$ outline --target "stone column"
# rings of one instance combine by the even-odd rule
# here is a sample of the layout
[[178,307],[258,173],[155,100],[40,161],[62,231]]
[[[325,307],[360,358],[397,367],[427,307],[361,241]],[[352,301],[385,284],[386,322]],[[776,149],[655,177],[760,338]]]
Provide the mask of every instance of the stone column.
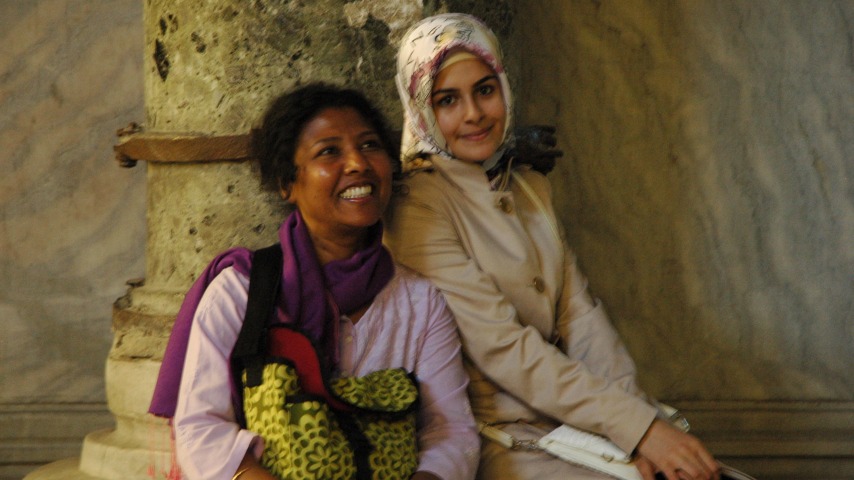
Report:
[[[146,268],[145,279],[129,281],[129,292],[115,303],[113,316],[114,342],[106,364],[107,404],[116,418],[116,428],[93,432],[86,437],[80,461],[57,462],[28,475],[27,480],[88,479],[145,480],[168,477],[171,465],[169,429],[165,421],[146,413],[172,324],[187,289],[215,254],[235,245],[257,248],[276,241],[276,231],[283,218],[282,204],[259,189],[257,178],[245,158],[245,136],[274,96],[295,86],[317,80],[357,87],[369,94],[395,124],[401,116],[393,80],[396,41],[410,24],[422,17],[454,6],[409,0],[366,1],[318,0],[301,4],[285,0],[147,0],[144,13],[145,46],[145,125],[127,133],[121,151],[131,142],[139,143],[134,160],[144,160],[148,178]],[[465,7],[501,24],[506,32],[511,11],[505,2],[467,1]],[[236,153],[223,154],[220,147],[230,139]]]

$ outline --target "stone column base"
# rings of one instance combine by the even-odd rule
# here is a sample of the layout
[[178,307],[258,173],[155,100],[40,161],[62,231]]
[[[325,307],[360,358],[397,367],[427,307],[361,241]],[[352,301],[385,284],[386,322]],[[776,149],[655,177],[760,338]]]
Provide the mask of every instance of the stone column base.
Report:
[[38,469],[26,476],[25,480],[91,480],[156,480],[168,478],[172,465],[170,447],[170,429],[165,419],[158,418],[146,413],[161,362],[142,359],[122,359],[108,358],[106,366],[107,400],[109,408],[116,418],[116,428],[93,431],[85,437],[80,458],[59,461]]
[[25,476],[23,480],[102,480],[95,477],[91,476],[84,473],[79,470],[79,458],[71,458],[51,463],[36,470]]

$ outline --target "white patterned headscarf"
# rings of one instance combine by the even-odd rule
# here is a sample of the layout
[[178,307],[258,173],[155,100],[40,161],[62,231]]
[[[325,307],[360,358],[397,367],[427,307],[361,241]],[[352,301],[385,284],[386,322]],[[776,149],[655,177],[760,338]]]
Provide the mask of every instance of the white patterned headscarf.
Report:
[[416,167],[414,160],[426,154],[439,154],[453,158],[453,153],[449,151],[448,145],[437,124],[432,108],[432,96],[433,82],[449,52],[463,50],[475,55],[495,71],[500,83],[506,111],[503,140],[507,140],[512,118],[512,97],[509,83],[504,68],[500,47],[494,33],[476,17],[460,13],[449,13],[426,18],[414,25],[402,39],[397,58],[396,84],[403,106],[405,119],[401,147],[401,159],[404,172]]

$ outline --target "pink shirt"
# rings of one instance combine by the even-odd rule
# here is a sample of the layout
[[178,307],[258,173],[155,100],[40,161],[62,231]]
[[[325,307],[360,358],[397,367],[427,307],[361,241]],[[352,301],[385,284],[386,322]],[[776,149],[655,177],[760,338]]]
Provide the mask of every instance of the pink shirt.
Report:
[[[343,316],[340,327],[340,376],[361,376],[380,369],[399,367],[414,372],[419,381],[421,404],[418,420],[419,470],[431,472],[446,480],[473,478],[477,467],[480,442],[466,392],[468,380],[462,365],[459,340],[454,322],[441,294],[425,279],[397,264],[395,275],[356,324]],[[249,279],[229,267],[220,273],[208,287],[198,307],[192,326],[174,421],[178,460],[185,476],[190,479],[226,479],[233,475],[248,449],[259,459],[265,446],[262,438],[236,424],[230,395],[229,358],[244,318]]]

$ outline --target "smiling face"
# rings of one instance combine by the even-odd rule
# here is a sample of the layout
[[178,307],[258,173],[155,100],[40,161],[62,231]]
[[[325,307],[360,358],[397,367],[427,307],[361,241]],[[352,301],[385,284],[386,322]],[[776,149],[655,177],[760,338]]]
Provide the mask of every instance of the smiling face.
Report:
[[293,161],[297,169],[296,179],[283,190],[283,195],[299,209],[311,236],[328,240],[364,238],[368,228],[379,221],[390,199],[392,176],[392,162],[377,132],[354,108],[326,108],[305,124],[300,134]]
[[495,153],[503,141],[506,112],[500,84],[495,72],[481,60],[476,58],[470,58],[454,63],[440,71],[434,80],[431,99],[433,112],[440,130],[446,141],[450,151],[457,159],[473,162],[483,162]]

